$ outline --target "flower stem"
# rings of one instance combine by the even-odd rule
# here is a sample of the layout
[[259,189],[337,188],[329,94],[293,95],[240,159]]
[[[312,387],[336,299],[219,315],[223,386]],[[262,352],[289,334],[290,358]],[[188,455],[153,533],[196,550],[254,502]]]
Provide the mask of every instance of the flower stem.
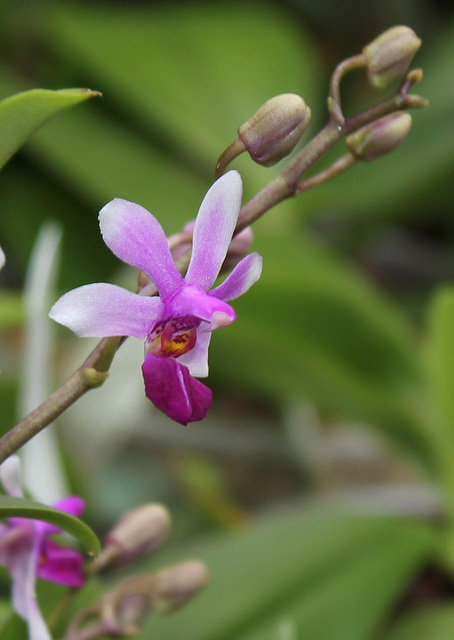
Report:
[[340,91],[340,84],[343,77],[349,71],[367,66],[367,57],[363,54],[358,54],[339,63],[332,75],[330,85],[330,89],[328,101],[328,105],[331,117],[336,124],[343,125],[345,121],[341,106]]
[[53,421],[87,391],[102,385],[108,376],[108,369],[121,339],[116,337],[104,339],[99,343],[79,369],[73,374],[53,393],[49,397],[8,432],[0,438],[0,463],[6,459]]
[[422,97],[415,95],[408,95],[400,90],[400,92],[386,100],[360,113],[345,120],[343,125],[337,123],[331,118],[327,124],[306,146],[280,174],[242,207],[235,232],[237,233],[254,222],[275,205],[299,193],[299,186],[300,179],[315,163],[322,156],[337,143],[351,133],[365,125],[393,112],[410,108],[419,108],[427,105],[427,101]]
[[338,175],[349,168],[356,162],[356,158],[351,152],[347,152],[327,169],[305,180],[299,182],[297,186],[297,194],[307,191],[325,182]]

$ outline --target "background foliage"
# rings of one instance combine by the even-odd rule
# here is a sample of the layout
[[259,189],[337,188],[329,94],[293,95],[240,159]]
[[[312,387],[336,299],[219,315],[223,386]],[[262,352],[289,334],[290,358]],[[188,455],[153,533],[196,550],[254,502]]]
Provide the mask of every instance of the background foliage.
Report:
[[[2,275],[2,325],[8,329],[2,347],[1,406],[5,430],[14,422],[22,312],[19,296],[32,246],[43,221],[57,219],[65,229],[58,294],[74,286],[104,279],[135,287],[135,273],[123,269],[100,241],[97,211],[113,197],[124,197],[148,207],[171,234],[193,217],[212,178],[216,159],[236,135],[236,129],[268,98],[283,92],[301,93],[313,111],[312,133],[325,123],[327,83],[334,65],[393,24],[408,24],[424,41],[414,63],[424,69],[424,80],[416,89],[431,101],[428,109],[415,113],[411,136],[396,152],[371,164],[360,165],[325,186],[278,206],[255,225],[255,249],[264,256],[264,274],[258,285],[236,305],[239,321],[212,341],[210,381],[216,398],[207,422],[184,429],[155,414],[143,398],[139,369],[141,345],[124,345],[105,387],[84,399],[60,421],[63,451],[73,485],[87,496],[90,524],[99,530],[110,525],[120,512],[145,500],[163,501],[172,508],[176,524],[169,555],[193,554],[209,561],[213,584],[192,606],[168,618],[152,618],[143,637],[219,640],[296,639],[400,640],[447,637],[454,617],[449,603],[453,565],[454,453],[452,374],[454,295],[450,282],[454,273],[452,185],[454,106],[451,72],[454,61],[454,26],[451,8],[425,0],[367,5],[355,0],[344,3],[295,1],[279,2],[22,2],[0,7],[0,97],[27,89],[87,86],[104,94],[51,120],[0,173],[3,212],[0,221],[0,240],[9,261]],[[59,330],[54,382],[79,363],[90,346]],[[344,103],[350,113],[378,99],[359,72],[346,81]],[[234,164],[242,172],[247,200],[281,168],[260,168],[245,158]],[[417,593],[429,584],[421,603]]]

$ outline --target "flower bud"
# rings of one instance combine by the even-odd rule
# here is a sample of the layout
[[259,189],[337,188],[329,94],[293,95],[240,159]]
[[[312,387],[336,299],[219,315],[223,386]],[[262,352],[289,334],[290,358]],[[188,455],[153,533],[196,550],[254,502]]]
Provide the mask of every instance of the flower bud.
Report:
[[206,566],[202,563],[198,561],[188,561],[161,571],[153,575],[153,584],[151,590],[151,599],[154,609],[163,612],[170,612],[181,607],[208,583],[208,574]]
[[410,130],[412,122],[411,116],[406,112],[395,112],[395,113],[385,116],[369,124],[350,135],[346,139],[346,143],[351,153],[358,159],[364,161],[369,161],[388,153],[395,149],[407,136]]
[[265,166],[271,166],[287,155],[293,150],[308,126],[311,116],[311,111],[302,98],[295,94],[283,94],[272,98],[265,103],[243,124],[238,129],[239,138],[254,161]]
[[170,517],[168,511],[160,505],[154,504],[148,504],[126,513],[107,536],[104,548],[99,557],[98,561],[100,565],[107,564],[125,564],[152,551],[161,544],[168,534],[170,527]]
[[150,591],[154,576],[140,575],[128,578],[117,585],[114,589],[103,596],[98,607],[104,633],[109,636],[121,637],[135,635],[139,632],[140,628],[151,608]]
[[364,48],[363,52],[367,60],[367,68],[369,80],[372,85],[377,88],[384,88],[392,82],[402,77],[409,65],[413,57],[421,45],[421,41],[417,36],[413,30],[405,26],[396,26],[384,32]]

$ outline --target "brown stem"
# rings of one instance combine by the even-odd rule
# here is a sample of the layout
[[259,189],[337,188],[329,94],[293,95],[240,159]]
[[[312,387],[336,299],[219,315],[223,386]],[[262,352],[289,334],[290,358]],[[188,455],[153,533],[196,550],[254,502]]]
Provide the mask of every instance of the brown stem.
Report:
[[337,125],[343,125],[345,121],[342,111],[340,95],[340,84],[343,77],[349,71],[367,66],[367,57],[363,54],[359,54],[341,62],[336,68],[331,77],[328,105],[331,117]]
[[356,162],[356,158],[350,151],[343,155],[343,156],[333,163],[330,167],[314,176],[298,183],[297,188],[297,194],[307,191],[335,177],[352,166]]

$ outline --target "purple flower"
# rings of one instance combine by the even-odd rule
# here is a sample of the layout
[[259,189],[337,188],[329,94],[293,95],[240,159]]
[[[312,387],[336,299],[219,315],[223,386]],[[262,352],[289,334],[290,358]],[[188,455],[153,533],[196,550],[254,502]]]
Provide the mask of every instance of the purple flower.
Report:
[[[82,570],[83,558],[81,554],[71,549],[63,547],[49,538],[52,534],[61,533],[60,529],[46,522],[23,518],[9,518],[6,523],[0,525],[0,564],[7,568],[13,580],[12,595],[12,605],[16,612],[28,623],[30,640],[50,640],[51,637],[45,623],[36,600],[35,585],[37,577],[73,587],[81,587],[84,581]],[[5,461],[0,468],[0,479],[5,490],[10,496],[23,497],[20,480],[20,469],[18,457],[14,456]],[[82,513],[85,504],[81,498],[72,495],[52,505],[56,508],[76,516]]]
[[208,376],[208,349],[212,331],[230,324],[237,318],[234,310],[227,302],[245,293],[261,276],[262,258],[254,252],[241,260],[221,285],[210,290],[220,271],[236,226],[241,203],[242,183],[237,171],[230,171],[219,179],[206,194],[199,211],[194,228],[191,260],[185,278],[180,274],[175,265],[162,227],[150,213],[139,205],[120,199],[113,200],[102,209],[99,216],[100,226],[104,241],[117,257],[145,272],[155,284],[160,297],[149,297],[129,292],[112,284],[100,283],[84,286],[69,292],[59,299],[50,311],[50,317],[74,331],[78,336],[132,336],[145,339],[145,360],[142,367],[147,397],[163,412],[181,424],[203,419],[212,401],[211,390],[195,378]]

